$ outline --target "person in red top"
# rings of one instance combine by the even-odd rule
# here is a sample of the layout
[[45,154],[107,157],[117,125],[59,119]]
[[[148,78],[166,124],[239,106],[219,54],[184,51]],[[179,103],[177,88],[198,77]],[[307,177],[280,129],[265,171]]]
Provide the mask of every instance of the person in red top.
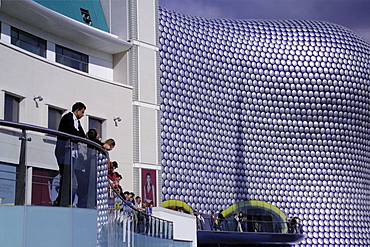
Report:
[[108,178],[112,181],[116,181],[117,178],[117,174],[113,171],[117,168],[118,168],[118,163],[116,161],[112,161],[110,166],[109,167],[108,174]]

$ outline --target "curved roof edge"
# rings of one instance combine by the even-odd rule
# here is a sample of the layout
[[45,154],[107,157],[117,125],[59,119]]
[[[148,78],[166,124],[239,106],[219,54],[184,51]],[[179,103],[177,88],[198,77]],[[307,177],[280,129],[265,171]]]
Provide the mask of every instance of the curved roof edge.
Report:
[[130,42],[121,39],[117,36],[100,30],[72,19],[45,7],[31,0],[2,0],[0,6],[0,11],[30,24],[41,29],[56,35],[103,52],[114,54],[126,51],[130,49],[132,45]]
[[195,211],[186,203],[180,200],[169,199],[171,200],[162,201],[162,207],[167,208],[178,207],[182,207],[191,214]]

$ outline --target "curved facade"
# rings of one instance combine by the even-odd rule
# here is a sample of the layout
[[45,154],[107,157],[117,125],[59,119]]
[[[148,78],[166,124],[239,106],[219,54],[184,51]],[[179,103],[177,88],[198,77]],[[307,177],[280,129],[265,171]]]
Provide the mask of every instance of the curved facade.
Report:
[[163,200],[180,199],[201,212],[219,211],[235,203],[245,200],[261,200],[272,204],[284,211],[288,216],[298,216],[302,219],[306,236],[301,246],[368,246],[370,242],[370,194],[369,190],[370,178],[369,146],[370,132],[370,89],[369,44],[349,30],[337,25],[318,21],[289,20],[285,21],[243,20],[212,20],[183,15],[160,8],[159,29],[162,112],[162,156]]

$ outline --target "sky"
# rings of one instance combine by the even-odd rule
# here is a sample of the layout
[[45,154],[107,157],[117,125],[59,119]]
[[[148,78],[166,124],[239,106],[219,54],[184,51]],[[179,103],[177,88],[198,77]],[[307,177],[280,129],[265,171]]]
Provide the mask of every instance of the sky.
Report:
[[341,25],[353,31],[370,43],[370,0],[159,0],[159,5],[168,9],[173,10],[179,13],[206,18],[245,19],[266,19],[270,20],[295,19],[316,20],[329,22]]

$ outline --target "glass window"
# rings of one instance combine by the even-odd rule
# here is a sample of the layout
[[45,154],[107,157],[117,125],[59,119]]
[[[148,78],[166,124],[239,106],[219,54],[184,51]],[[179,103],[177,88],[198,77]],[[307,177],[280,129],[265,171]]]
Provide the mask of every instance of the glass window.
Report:
[[51,206],[56,199],[58,195],[60,186],[60,176],[57,171],[53,171],[39,168],[33,168],[32,175],[32,205]]
[[2,163],[0,163],[0,205],[3,204],[14,204],[15,200],[16,179],[17,174],[16,169],[17,167],[13,165]]
[[78,52],[58,45],[56,45],[56,62],[60,63],[67,66],[84,72],[88,72],[88,56],[84,54]]
[[102,136],[102,126],[103,120],[98,119],[91,117],[89,117],[89,129],[95,128],[96,129],[97,129],[98,134],[101,138]]
[[58,128],[63,112],[64,111],[51,107],[49,107],[48,110],[48,127],[49,129],[58,130]]
[[11,29],[11,43],[23,49],[46,58],[46,40],[40,38],[29,33],[23,31],[13,27]]
[[11,95],[5,94],[4,120],[9,121],[15,122],[19,122],[19,107],[20,99],[16,97]]

